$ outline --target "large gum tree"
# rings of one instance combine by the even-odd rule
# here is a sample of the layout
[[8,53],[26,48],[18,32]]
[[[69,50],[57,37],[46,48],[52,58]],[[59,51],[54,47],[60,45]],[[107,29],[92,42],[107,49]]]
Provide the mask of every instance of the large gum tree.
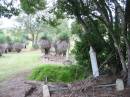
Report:
[[[114,47],[117,51],[120,59],[120,63],[122,64],[122,73],[125,80],[127,76],[127,83],[129,86],[130,84],[130,55],[129,34],[129,16],[128,12],[129,8],[129,0],[125,1],[127,0],[58,0],[58,6],[57,8],[63,11],[69,15],[74,16],[79,22],[83,27],[87,34],[90,34],[88,30],[90,29],[87,26],[88,22],[87,22],[88,20],[92,22],[96,19],[97,20],[101,21],[105,26],[107,30],[109,38],[112,39]],[[127,75],[127,73],[128,74],[128,78]],[[127,67],[128,65],[128,69]]]

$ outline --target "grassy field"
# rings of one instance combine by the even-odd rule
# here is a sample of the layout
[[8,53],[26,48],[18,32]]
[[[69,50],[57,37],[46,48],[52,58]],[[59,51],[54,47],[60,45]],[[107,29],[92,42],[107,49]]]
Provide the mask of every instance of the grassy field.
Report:
[[29,52],[13,53],[4,54],[1,58],[0,56],[0,80],[4,80],[5,78],[9,78],[8,77],[21,72],[25,71],[30,70],[35,67],[39,65],[37,64],[41,64],[40,57],[41,56],[40,51],[29,51]]

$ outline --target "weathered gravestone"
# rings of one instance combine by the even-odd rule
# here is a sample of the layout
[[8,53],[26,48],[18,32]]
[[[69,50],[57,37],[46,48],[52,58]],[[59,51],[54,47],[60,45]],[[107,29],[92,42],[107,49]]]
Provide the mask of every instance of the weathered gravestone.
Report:
[[91,45],[90,47],[90,51],[89,52],[92,66],[93,77],[98,77],[99,75],[99,69],[98,68],[96,56],[96,53],[93,49]]
[[49,89],[47,85],[43,85],[43,97],[50,97],[50,94]]
[[124,89],[124,83],[122,79],[117,79],[116,82],[116,90],[119,91],[123,91]]

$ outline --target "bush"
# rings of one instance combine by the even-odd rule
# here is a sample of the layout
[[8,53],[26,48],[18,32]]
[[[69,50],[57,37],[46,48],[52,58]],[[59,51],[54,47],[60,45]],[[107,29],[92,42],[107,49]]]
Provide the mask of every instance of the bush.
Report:
[[[83,30],[81,25],[76,22],[75,21],[72,25],[72,29],[71,29],[73,34],[78,35],[76,36],[80,39],[75,41],[75,45],[72,51],[72,52],[75,56],[75,58],[77,62],[77,64],[84,66],[84,68],[86,68],[87,73],[91,73],[91,65],[89,52],[90,48],[90,46],[92,46],[96,53],[96,55],[99,68],[100,66],[99,70],[100,74],[103,74],[110,73],[110,71],[108,70],[110,67],[112,73],[115,73],[115,71],[112,71],[114,69],[112,68],[117,69],[116,71],[117,75],[121,70],[121,67],[119,59],[119,56],[116,49],[115,49],[113,44],[113,40],[108,36],[108,39],[104,39],[105,37],[107,38],[107,35],[105,33],[107,32],[104,26],[99,21],[95,20],[94,23],[94,25],[90,23],[88,26],[88,28],[90,28],[87,33]],[[124,50],[125,52],[125,47]],[[110,58],[108,57],[111,56]],[[121,45],[123,45],[122,43]],[[107,59],[107,63],[106,61]],[[105,61],[105,65],[104,63]]]
[[47,77],[49,82],[72,82],[76,80],[79,80],[84,79],[85,71],[84,73],[84,68],[81,66],[76,65],[66,66],[49,65],[48,65],[43,65],[45,66],[42,66],[35,68],[32,72],[31,76],[28,78],[32,80],[37,80],[41,81],[45,80],[46,76]]
[[69,35],[68,34],[64,32],[64,33],[59,34],[58,39],[62,41],[66,40],[67,42],[69,39]]
[[0,43],[5,43],[6,41],[6,37],[4,33],[2,32],[0,32]]
[[39,48],[37,43],[36,43],[32,45],[33,50],[34,49],[38,49]]

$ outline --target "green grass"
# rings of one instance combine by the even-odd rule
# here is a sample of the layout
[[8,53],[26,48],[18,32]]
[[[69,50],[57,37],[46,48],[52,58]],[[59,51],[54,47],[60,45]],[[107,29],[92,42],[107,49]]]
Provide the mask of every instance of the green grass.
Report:
[[3,79],[7,78],[12,75],[15,74],[28,70],[30,70],[35,67],[39,64],[41,64],[40,57],[40,51],[29,51],[29,52],[13,53],[4,54],[1,58],[0,56],[0,80],[5,80]]
[[49,82],[72,82],[78,80],[84,79],[85,72],[82,70],[84,70],[83,67],[76,65],[67,66],[55,65],[45,65],[38,67],[33,70],[31,75],[29,79],[34,80],[38,80],[42,81],[45,80],[46,76],[47,77]]

